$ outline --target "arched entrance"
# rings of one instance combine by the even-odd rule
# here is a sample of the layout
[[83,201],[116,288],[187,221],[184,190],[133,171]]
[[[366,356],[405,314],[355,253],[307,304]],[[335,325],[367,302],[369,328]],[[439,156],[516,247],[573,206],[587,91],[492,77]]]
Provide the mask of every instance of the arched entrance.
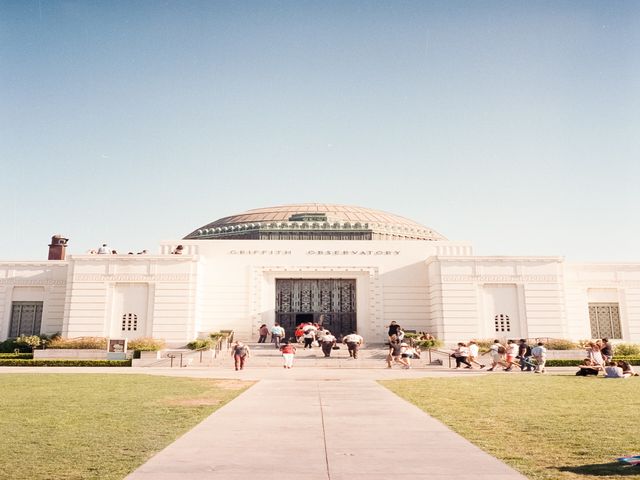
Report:
[[275,309],[276,321],[285,328],[287,336],[292,336],[297,325],[304,322],[314,322],[319,323],[338,338],[356,329],[356,279],[297,279],[289,278],[287,279],[276,279],[276,304]]

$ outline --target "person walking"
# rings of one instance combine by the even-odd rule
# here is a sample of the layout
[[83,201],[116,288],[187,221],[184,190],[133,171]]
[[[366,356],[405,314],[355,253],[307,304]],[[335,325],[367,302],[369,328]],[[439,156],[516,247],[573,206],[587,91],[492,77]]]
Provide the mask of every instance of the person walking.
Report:
[[457,346],[452,355],[455,359],[456,363],[456,369],[461,368],[461,364],[465,364],[467,368],[471,369],[472,367],[471,363],[469,363],[468,358],[469,354],[469,350],[465,343],[459,342]]
[[259,329],[259,338],[258,343],[265,343],[269,332],[269,330],[266,324],[262,324]]
[[249,347],[242,342],[237,340],[233,346],[231,352],[231,356],[234,358],[235,370],[243,370],[245,363],[246,359],[249,358]]
[[493,371],[497,365],[501,365],[506,368],[507,364],[504,361],[503,356],[506,352],[506,348],[501,344],[499,340],[496,339],[490,348],[490,355],[492,360],[492,364],[488,371]]
[[350,357],[354,359],[357,359],[360,346],[364,343],[363,337],[357,334],[355,330],[352,333],[344,337],[343,341],[347,346]]
[[531,349],[531,353],[534,358],[536,362],[536,366],[534,372],[535,373],[545,373],[546,355],[547,350],[546,349],[543,342],[538,342],[536,346]]
[[531,348],[527,343],[526,339],[520,339],[518,347],[518,356],[520,360],[520,367],[521,371],[529,371],[529,372],[533,370],[531,363],[526,361],[532,355]]
[[395,321],[392,321],[388,327],[388,336],[390,341],[396,339],[397,339],[397,333],[400,328],[400,324],[399,326]]
[[320,344],[325,358],[330,358],[331,352],[337,341],[336,337],[326,330],[324,330],[321,339]]
[[316,330],[314,329],[310,328],[306,330],[305,330],[303,335],[304,343],[304,349],[308,348],[312,349],[313,344],[312,346],[314,339],[315,341]]
[[406,364],[404,368],[409,369],[411,368],[411,361],[416,353],[415,348],[406,343],[402,342],[401,345],[401,361]]
[[272,328],[271,327],[272,342],[275,343],[275,346],[278,350],[280,347],[280,343],[282,339],[283,339],[285,335],[285,331],[283,327],[281,327],[279,323],[276,322]]
[[519,347],[514,340],[508,340],[506,350],[506,363],[507,365],[504,371],[511,371],[514,364],[519,351]]
[[394,338],[394,339],[390,341],[388,354],[386,358],[387,364],[387,368],[392,368],[393,364],[398,363],[407,368],[408,364],[402,357],[402,346],[401,342]]
[[480,367],[480,369],[486,368],[485,367],[485,365],[478,362],[477,360],[479,357],[479,348],[476,341],[472,340],[469,343],[468,347],[469,351],[469,355],[468,359],[469,363],[473,365],[474,364]]
[[293,362],[296,350],[296,347],[285,340],[280,348],[283,358],[284,363],[283,368],[287,369],[291,369],[293,365]]

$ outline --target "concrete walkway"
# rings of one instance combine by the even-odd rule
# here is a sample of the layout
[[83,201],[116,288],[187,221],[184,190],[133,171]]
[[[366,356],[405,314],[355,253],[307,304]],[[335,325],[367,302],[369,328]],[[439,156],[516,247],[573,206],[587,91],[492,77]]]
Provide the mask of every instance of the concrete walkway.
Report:
[[[371,379],[353,378],[338,371],[317,375],[301,374],[297,371],[280,369],[277,376],[269,375],[236,399],[219,410],[128,476],[127,480],[241,479],[278,480],[388,480],[400,479],[513,480],[526,478],[493,457],[485,453],[420,410],[382,387]],[[255,371],[234,373],[235,378],[262,376]],[[396,377],[412,371],[393,371]]]

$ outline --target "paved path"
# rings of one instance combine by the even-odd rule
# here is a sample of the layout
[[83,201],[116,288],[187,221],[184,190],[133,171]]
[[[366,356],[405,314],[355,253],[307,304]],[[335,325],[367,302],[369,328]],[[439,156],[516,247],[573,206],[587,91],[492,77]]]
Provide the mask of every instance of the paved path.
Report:
[[[215,413],[128,476],[127,480],[241,479],[278,480],[386,480],[400,479],[513,480],[526,478],[476,447],[414,406],[401,399],[372,380],[343,376],[342,371],[331,371],[312,376],[295,369],[288,370],[281,369],[275,378],[273,369],[269,370],[270,375]],[[261,376],[259,371],[234,373],[235,378]],[[411,372],[394,370],[395,376]]]

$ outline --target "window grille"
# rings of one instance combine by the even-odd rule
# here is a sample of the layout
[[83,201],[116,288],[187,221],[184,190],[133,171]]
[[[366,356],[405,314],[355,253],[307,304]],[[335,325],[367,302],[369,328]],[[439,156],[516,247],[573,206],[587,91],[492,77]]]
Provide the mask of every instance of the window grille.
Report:
[[620,315],[618,303],[589,303],[589,313],[591,328],[591,332],[592,338],[622,339]]
[[43,302],[12,302],[11,316],[9,332],[9,337],[14,338],[23,335],[39,335],[41,332],[41,327],[43,307]]
[[504,314],[499,314],[494,317],[495,325],[495,332],[510,332],[511,328],[509,316]]
[[137,315],[132,313],[127,313],[122,316],[122,331],[137,331],[138,323]]

